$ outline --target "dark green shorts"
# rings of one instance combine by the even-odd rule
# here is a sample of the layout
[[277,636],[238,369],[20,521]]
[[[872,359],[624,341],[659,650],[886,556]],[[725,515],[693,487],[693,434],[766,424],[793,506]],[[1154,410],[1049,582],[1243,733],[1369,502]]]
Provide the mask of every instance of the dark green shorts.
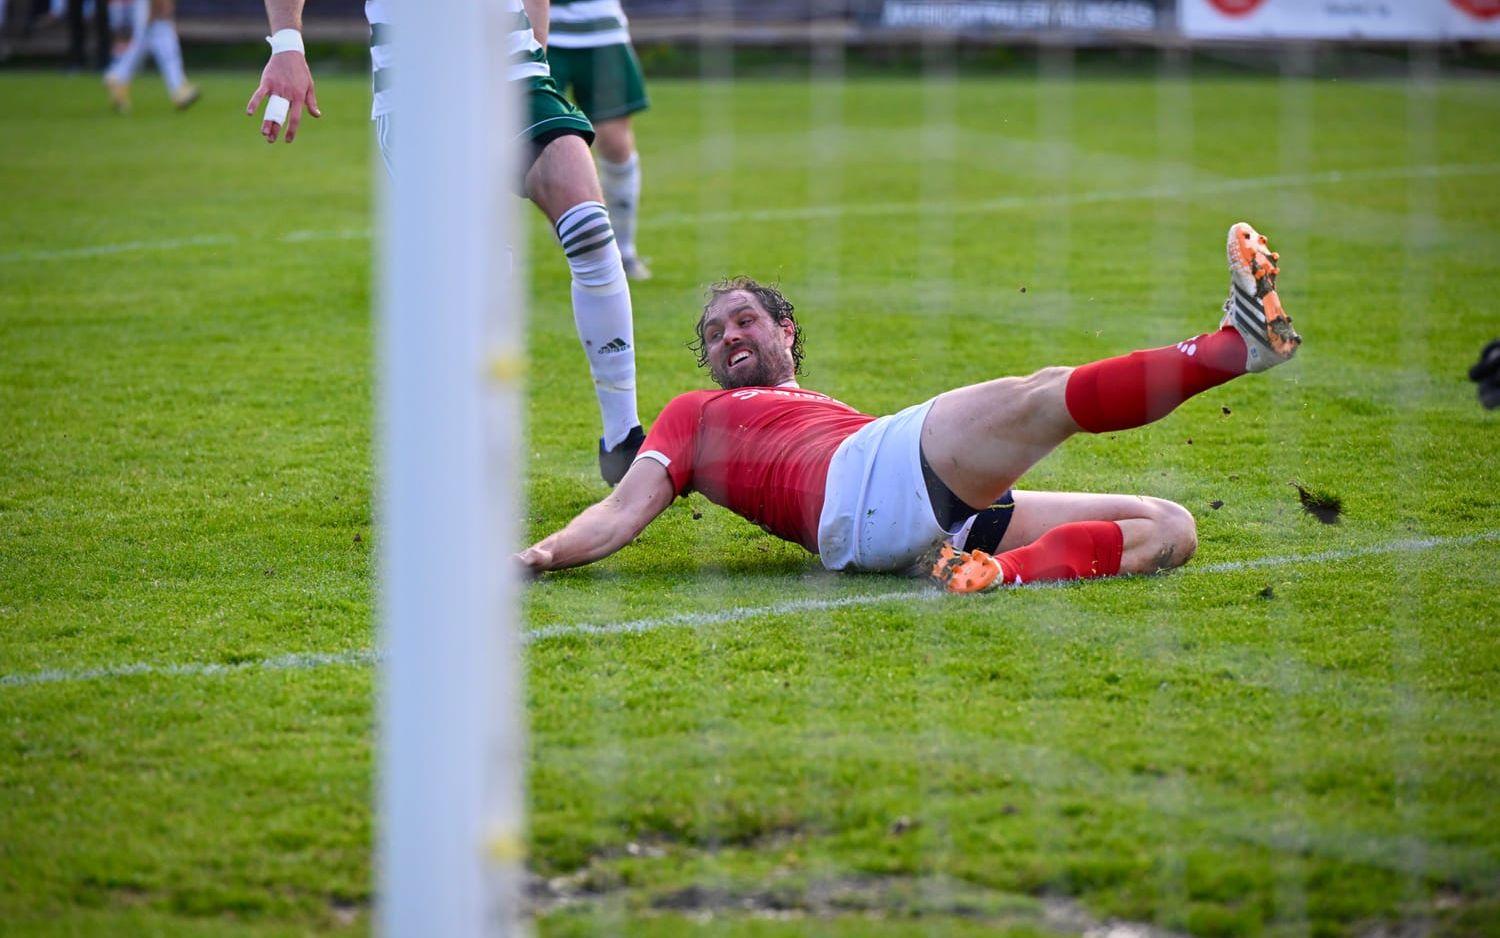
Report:
[[557,87],[570,93],[584,113],[593,121],[598,122],[626,116],[648,108],[650,104],[638,58],[630,44],[621,44],[581,49],[549,47],[548,57]]
[[581,110],[561,94],[553,78],[546,76],[526,77],[527,123],[520,135],[522,139],[530,140],[533,148],[533,159],[548,142],[560,136],[571,134],[578,135],[591,145],[595,136],[593,126]]
[[[530,150],[524,154],[521,175],[515,181],[516,191],[524,196],[523,177],[549,142],[562,136],[578,135],[591,146],[595,136],[593,126],[582,112],[559,92],[552,78],[547,76],[534,76],[522,80],[526,82],[527,125],[517,137],[518,141],[526,141]],[[388,113],[376,118],[378,144],[387,169],[394,175],[391,147],[394,114]]]

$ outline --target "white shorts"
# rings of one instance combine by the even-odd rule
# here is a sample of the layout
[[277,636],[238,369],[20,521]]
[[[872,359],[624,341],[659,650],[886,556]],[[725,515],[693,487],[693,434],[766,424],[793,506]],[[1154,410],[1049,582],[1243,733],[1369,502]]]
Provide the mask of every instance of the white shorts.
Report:
[[821,563],[829,570],[897,571],[906,569],[952,534],[938,525],[925,483],[920,460],[921,428],[934,401],[930,400],[873,421],[843,441],[832,458],[825,488],[825,499],[819,521],[818,542]]

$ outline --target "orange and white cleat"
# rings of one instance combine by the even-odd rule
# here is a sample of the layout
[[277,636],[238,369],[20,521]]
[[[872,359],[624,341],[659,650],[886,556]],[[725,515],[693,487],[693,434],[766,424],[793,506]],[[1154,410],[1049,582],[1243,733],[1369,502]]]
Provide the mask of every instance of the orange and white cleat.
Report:
[[1280,255],[1270,250],[1267,239],[1246,222],[1237,222],[1229,230],[1227,240],[1227,256],[1231,277],[1230,293],[1224,304],[1225,315],[1220,325],[1232,325],[1244,338],[1247,348],[1246,370],[1253,372],[1263,371],[1292,358],[1303,340],[1291,326],[1292,319],[1284,310],[1277,295],[1276,281],[1279,274]]
[[958,551],[950,544],[944,544],[931,571],[931,577],[949,592],[962,593],[980,592],[1000,586],[1002,578],[1001,564],[996,558],[981,550]]

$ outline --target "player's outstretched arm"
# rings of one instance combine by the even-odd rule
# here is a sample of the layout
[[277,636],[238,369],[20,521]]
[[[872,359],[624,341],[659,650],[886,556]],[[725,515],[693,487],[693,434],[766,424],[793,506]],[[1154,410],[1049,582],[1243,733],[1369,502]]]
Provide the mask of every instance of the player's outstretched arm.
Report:
[[301,37],[301,17],[304,0],[265,0],[271,35],[272,54],[263,72],[259,85],[247,103],[246,114],[253,116],[263,100],[271,99],[259,131],[268,143],[274,143],[285,121],[285,142],[292,143],[298,131],[304,106],[312,116],[320,118],[321,112],[317,104],[313,80],[304,54]]
[[516,560],[531,573],[583,565],[606,557],[628,544],[672,502],[675,492],[665,468],[652,459],[640,459],[632,465],[617,487],[606,498],[585,510],[562,529],[516,555]]

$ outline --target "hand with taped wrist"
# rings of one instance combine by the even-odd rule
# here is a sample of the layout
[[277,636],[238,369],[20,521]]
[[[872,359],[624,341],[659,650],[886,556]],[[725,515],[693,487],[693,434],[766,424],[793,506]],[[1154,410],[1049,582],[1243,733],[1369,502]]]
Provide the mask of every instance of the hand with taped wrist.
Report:
[[253,116],[263,100],[267,103],[260,130],[267,143],[274,143],[284,123],[286,143],[292,142],[298,131],[304,106],[313,117],[322,117],[316,98],[313,79],[306,61],[301,33],[294,29],[280,29],[267,39],[272,49],[272,54],[262,74],[260,84],[247,103],[246,113]]

